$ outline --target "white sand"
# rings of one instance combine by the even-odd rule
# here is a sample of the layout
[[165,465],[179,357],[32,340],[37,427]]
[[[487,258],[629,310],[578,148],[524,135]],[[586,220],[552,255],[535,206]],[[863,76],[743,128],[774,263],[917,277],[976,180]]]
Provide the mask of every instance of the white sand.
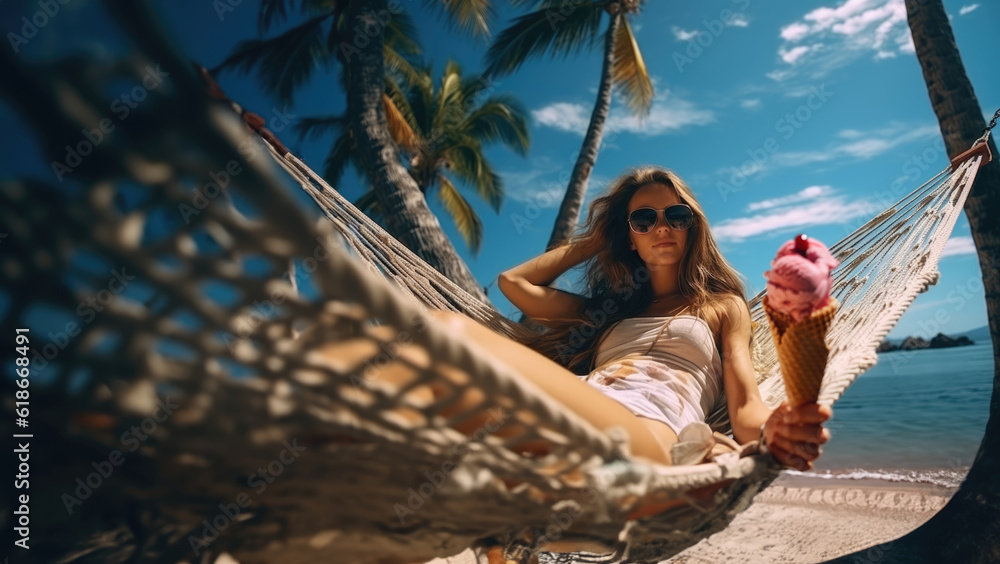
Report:
[[[671,564],[798,564],[813,563],[855,552],[902,536],[925,522],[943,506],[954,492],[954,488],[892,483],[876,480],[826,480],[783,475],[757,497],[751,507],[734,519],[728,528],[664,562]],[[472,564],[476,559],[467,551],[452,558],[434,560],[427,564]],[[879,548],[865,554],[876,561],[880,555]]]
[[[781,564],[814,563],[862,550],[900,537],[921,525],[942,508],[954,492],[954,488],[869,481],[791,479],[783,476],[758,496],[752,506],[735,518],[728,528],[667,561],[671,564],[708,564],[741,563]],[[881,550],[873,547],[867,555],[878,561]]]

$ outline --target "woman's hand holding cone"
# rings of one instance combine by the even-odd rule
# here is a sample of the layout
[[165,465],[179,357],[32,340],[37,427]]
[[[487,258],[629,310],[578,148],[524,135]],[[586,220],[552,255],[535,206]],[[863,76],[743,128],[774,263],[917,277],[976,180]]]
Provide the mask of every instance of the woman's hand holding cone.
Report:
[[830,439],[830,431],[821,425],[832,416],[831,407],[814,403],[806,403],[793,407],[784,402],[772,412],[765,425],[763,433],[767,447],[774,457],[784,465],[802,471],[811,469],[813,461],[817,459],[822,451],[821,445]]

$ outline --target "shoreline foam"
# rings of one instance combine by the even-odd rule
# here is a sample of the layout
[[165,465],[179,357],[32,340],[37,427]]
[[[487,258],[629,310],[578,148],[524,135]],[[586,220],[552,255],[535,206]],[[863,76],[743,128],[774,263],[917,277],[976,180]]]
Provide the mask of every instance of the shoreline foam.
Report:
[[824,482],[837,483],[848,483],[859,481],[881,483],[890,485],[903,486],[907,484],[936,486],[948,489],[955,489],[961,484],[969,470],[968,466],[958,468],[926,468],[922,469],[900,468],[861,468],[825,469],[802,472],[791,470],[787,470],[782,474],[782,478],[788,480],[799,480],[811,484],[819,485]]

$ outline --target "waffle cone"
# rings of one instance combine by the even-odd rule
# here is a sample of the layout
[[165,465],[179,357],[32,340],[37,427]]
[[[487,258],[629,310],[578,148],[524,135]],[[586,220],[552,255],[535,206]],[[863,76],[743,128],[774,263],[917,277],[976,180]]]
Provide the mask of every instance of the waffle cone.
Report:
[[770,322],[770,327],[782,373],[789,404],[793,406],[817,401],[829,354],[829,350],[825,341],[826,334],[839,306],[838,302],[833,297],[827,306],[814,312],[806,319],[796,323],[792,318],[769,307],[765,297],[763,304]]

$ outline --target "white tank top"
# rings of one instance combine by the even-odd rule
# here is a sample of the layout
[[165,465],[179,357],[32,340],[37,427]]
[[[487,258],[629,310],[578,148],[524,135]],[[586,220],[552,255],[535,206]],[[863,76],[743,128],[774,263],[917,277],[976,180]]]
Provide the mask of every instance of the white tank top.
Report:
[[595,354],[595,368],[586,379],[600,384],[602,376],[659,382],[663,385],[643,386],[644,393],[663,396],[650,398],[665,411],[673,412],[663,414],[680,428],[692,421],[703,422],[721,396],[723,389],[721,356],[716,346],[714,336],[707,322],[698,317],[688,315],[624,318],[606,332]]

